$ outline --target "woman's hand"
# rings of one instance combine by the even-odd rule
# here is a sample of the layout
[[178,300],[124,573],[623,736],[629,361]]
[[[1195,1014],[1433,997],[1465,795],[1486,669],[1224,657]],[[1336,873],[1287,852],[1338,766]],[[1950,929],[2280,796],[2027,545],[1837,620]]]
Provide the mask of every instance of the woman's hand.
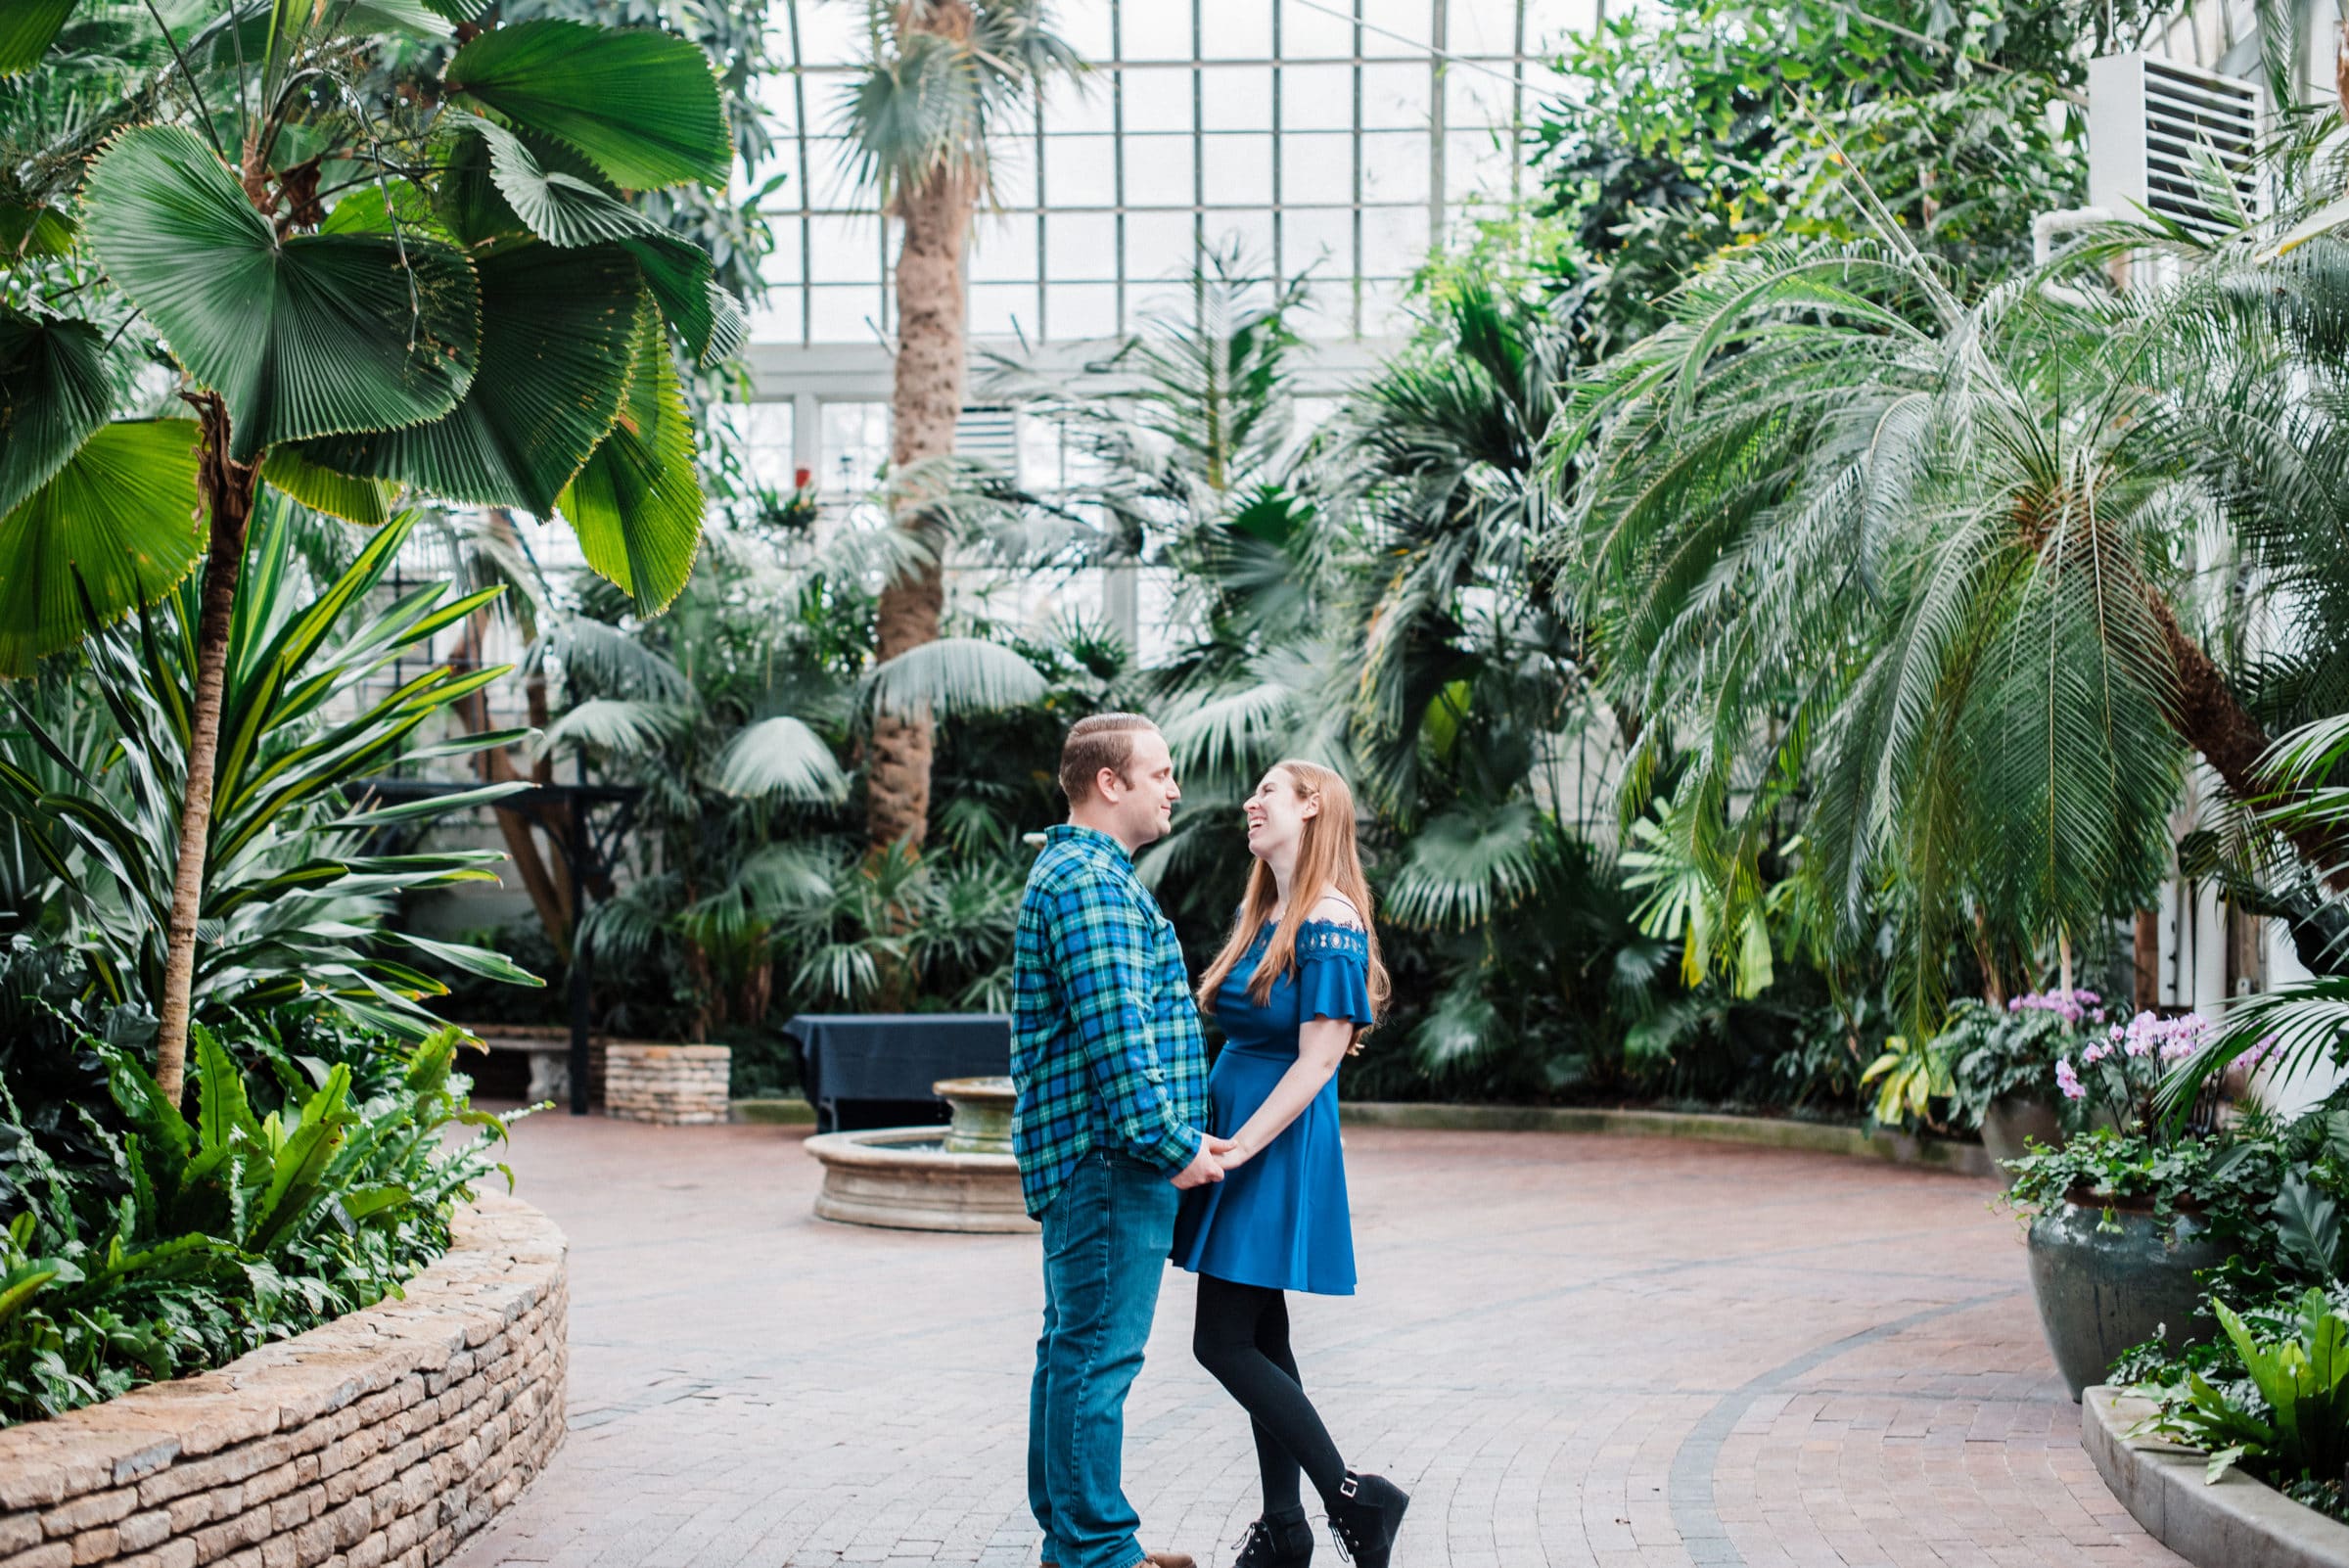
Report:
[[1245,1164],[1257,1151],[1244,1142],[1234,1138],[1220,1156],[1221,1167],[1227,1173]]

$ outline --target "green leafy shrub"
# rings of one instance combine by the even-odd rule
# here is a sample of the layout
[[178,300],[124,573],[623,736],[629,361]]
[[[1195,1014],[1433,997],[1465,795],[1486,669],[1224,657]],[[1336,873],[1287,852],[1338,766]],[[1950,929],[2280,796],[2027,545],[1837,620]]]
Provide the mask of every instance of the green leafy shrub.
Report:
[[[2237,1464],[2278,1486],[2333,1488],[2329,1511],[2338,1511],[2340,1482],[2349,1459],[2349,1318],[2325,1289],[2309,1288],[2280,1316],[2245,1317],[2214,1298],[2212,1304],[2241,1377],[2215,1380],[2189,1368],[2172,1381],[2136,1388],[2157,1402],[2156,1411],[2134,1430],[2165,1436],[2207,1454],[2206,1479],[2214,1483]],[[2323,1506],[2325,1498],[2304,1499]]]
[[2063,1148],[2034,1153],[2006,1163],[2015,1177],[2006,1199],[2022,1212],[2039,1213],[2067,1201],[2086,1207],[2149,1210],[2159,1219],[2187,1211],[2234,1240],[2265,1234],[2287,1167],[2278,1138],[2259,1130],[2182,1135],[2173,1141],[2160,1134],[2099,1128],[2073,1137]]
[[[452,1071],[460,1034],[443,1029],[407,1049],[335,1020],[287,1017],[302,1028],[290,1046],[276,1027],[236,1020],[235,1049],[205,1026],[195,1028],[195,1114],[172,1105],[133,1051],[84,1034],[79,1048],[104,1074],[106,1100],[72,1109],[77,1140],[70,1148],[42,1104],[29,1108],[0,1080],[0,1424],[45,1416],[114,1397],[141,1383],[194,1373],[380,1300],[448,1248],[452,1208],[491,1170],[506,1123],[467,1104],[468,1081]],[[445,1138],[460,1124],[482,1130],[469,1143]]]

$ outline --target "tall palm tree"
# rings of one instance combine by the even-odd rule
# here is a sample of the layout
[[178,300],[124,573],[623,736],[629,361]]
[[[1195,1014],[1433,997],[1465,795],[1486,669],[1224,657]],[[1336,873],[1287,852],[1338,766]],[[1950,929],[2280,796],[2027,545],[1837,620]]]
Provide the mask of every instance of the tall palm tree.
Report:
[[[667,605],[690,572],[703,507],[671,337],[695,357],[728,351],[741,314],[713,283],[710,258],[626,205],[621,192],[728,179],[732,155],[710,61],[682,39],[556,20],[481,27],[482,0],[400,6],[286,7],[224,0],[167,29],[154,8],[103,7],[109,29],[137,36],[114,61],[61,65],[60,79],[0,106],[0,137],[27,155],[10,161],[17,256],[0,319],[0,672],[11,673],[173,586],[202,561],[194,686],[161,1015],[157,1081],[179,1091],[223,721],[224,669],[251,518],[263,484],[351,522],[382,523],[396,491],[567,518],[591,568],[625,587],[645,614]],[[61,0],[0,36],[0,72],[32,67],[76,8]],[[169,403],[195,418],[159,417],[137,389],[134,366],[175,364]],[[392,80],[384,66],[452,42],[461,20],[468,38],[420,82]]]
[[[1053,31],[1043,0],[872,0],[869,19],[873,55],[863,78],[850,90],[847,122],[857,169],[903,234],[896,270],[897,348],[892,403],[892,467],[900,477],[931,471],[951,455],[968,374],[964,253],[975,211],[993,195],[992,164],[1003,123],[1036,99],[1053,76],[1081,69],[1077,57]],[[926,837],[934,736],[931,714],[884,715],[874,726],[867,779],[868,838],[876,851],[902,843],[918,849]],[[901,484],[893,521],[918,544],[911,563],[883,592],[879,613],[879,656],[887,662],[938,638],[944,606],[943,559],[949,531],[925,484]]]

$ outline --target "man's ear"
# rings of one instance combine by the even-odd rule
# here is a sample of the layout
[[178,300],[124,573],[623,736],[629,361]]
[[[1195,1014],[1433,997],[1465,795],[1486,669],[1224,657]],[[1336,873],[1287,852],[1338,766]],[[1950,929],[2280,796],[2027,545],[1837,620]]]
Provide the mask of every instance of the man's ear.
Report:
[[1117,792],[1126,788],[1125,782],[1116,769],[1104,766],[1096,771],[1095,787],[1102,798],[1114,804],[1119,797]]

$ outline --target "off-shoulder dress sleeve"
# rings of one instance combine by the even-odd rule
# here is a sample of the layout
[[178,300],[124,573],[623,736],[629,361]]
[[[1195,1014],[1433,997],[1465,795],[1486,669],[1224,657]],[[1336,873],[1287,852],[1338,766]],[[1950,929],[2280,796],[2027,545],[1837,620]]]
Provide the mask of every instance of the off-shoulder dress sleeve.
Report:
[[1367,982],[1368,945],[1366,933],[1358,927],[1327,921],[1308,920],[1299,927],[1295,950],[1298,968],[1299,1020],[1346,1020],[1363,1028],[1373,1023]]

